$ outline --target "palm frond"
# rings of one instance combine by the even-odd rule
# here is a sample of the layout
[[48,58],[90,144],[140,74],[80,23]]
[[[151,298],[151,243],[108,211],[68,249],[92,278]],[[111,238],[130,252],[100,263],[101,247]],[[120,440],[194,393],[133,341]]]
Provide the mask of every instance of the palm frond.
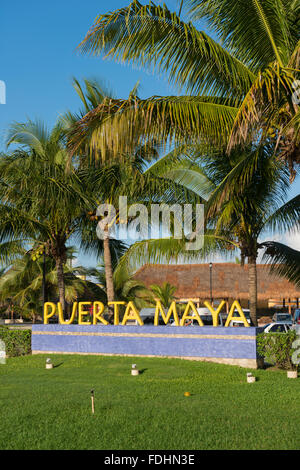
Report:
[[205,19],[221,40],[225,47],[231,52],[235,54],[237,58],[250,66],[252,70],[257,71],[266,67],[276,59],[280,65],[286,65],[291,52],[299,38],[293,22],[297,21],[297,3],[292,0],[252,0],[248,1],[238,0],[186,0],[186,5],[193,20]]
[[280,67],[275,63],[259,73],[257,78],[250,88],[243,101],[235,118],[229,140],[228,149],[229,151],[238,144],[253,142],[272,137],[279,141],[282,135],[282,130],[280,127],[287,126],[289,121],[292,119],[295,113],[295,108],[292,101],[293,87],[295,80],[295,74],[288,70]]
[[274,231],[278,230],[283,231],[287,231],[300,230],[300,195],[297,195],[277,209],[265,222],[265,229]]
[[190,23],[183,22],[177,14],[169,10],[166,5],[159,6],[151,2],[146,6],[135,0],[127,7],[98,17],[86,37],[79,46],[82,52],[95,54],[106,53],[107,57],[143,66],[156,68],[162,72],[168,72],[170,81],[197,95],[202,94],[210,94],[232,100],[232,105],[243,97],[251,84],[255,76],[245,65],[234,57],[205,33],[199,31]]
[[170,238],[153,239],[140,241],[133,244],[122,257],[115,271],[115,275],[118,276],[120,271],[124,271],[131,275],[144,264],[153,264],[168,263],[177,261],[184,262],[190,262],[194,260],[200,260],[206,258],[214,253],[223,253],[224,256],[231,256],[233,250],[239,246],[229,238],[221,235],[217,236],[212,231],[203,235],[203,245],[201,250],[193,250],[187,251],[187,240],[183,239],[181,240]]
[[97,151],[105,162],[109,155],[131,154],[136,146],[155,139],[166,144],[173,141],[177,146],[183,143],[190,144],[200,140],[213,142],[219,145],[223,137],[223,145],[227,141],[238,110],[237,108],[210,101],[209,98],[185,96],[159,97],[155,96],[143,101],[137,97],[132,97],[127,100],[107,100],[85,116],[77,124],[70,136],[70,147],[73,153],[89,138],[91,151]]
[[215,188],[215,184],[211,181],[200,166],[192,160],[194,159],[189,156],[192,152],[195,152],[195,147],[188,148],[185,146],[180,146],[163,157],[151,166],[149,168],[145,173],[150,173],[152,174],[174,182],[179,185],[181,185],[189,191],[201,197],[202,199],[207,200]]
[[20,240],[9,240],[0,244],[0,263],[3,265],[9,265],[17,258],[25,254],[26,251],[24,247],[26,241],[22,239],[18,239]]
[[289,247],[289,246],[276,242],[272,241],[268,241],[261,244],[261,247],[265,249],[263,257],[263,261],[271,263],[271,272],[278,274],[278,275],[287,278],[291,282],[297,287],[300,288],[300,252]]

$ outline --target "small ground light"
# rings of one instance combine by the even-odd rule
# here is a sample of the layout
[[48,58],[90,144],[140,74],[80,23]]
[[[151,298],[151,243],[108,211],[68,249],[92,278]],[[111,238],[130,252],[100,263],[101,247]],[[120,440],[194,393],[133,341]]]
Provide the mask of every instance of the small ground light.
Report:
[[247,373],[247,382],[250,383],[254,383],[256,381],[256,377],[253,376],[252,373]]
[[139,375],[139,371],[136,367],[138,366],[136,364],[132,364],[131,373],[131,375],[135,376]]
[[91,400],[92,410],[92,414],[96,413],[95,412],[94,399],[94,391],[92,388],[91,393]]
[[190,392],[186,392],[185,391],[184,396],[189,397],[191,396]]
[[53,369],[53,364],[51,359],[49,358],[47,358],[46,363],[46,369]]

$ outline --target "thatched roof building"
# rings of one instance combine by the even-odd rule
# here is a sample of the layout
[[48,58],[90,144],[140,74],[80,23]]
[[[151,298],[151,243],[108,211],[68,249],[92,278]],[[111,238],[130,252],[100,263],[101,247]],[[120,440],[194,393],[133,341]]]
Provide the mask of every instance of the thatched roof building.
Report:
[[[248,289],[248,265],[243,266],[235,263],[214,263],[210,269],[209,264],[161,265],[145,265],[135,273],[135,278],[143,282],[148,287],[152,284],[157,284],[161,285],[165,281],[177,287],[175,295],[178,300],[182,300],[191,299],[198,303],[211,299],[211,293],[213,299],[217,299],[232,300],[237,299],[247,304],[249,298]],[[300,290],[287,280],[274,274],[271,274],[268,265],[257,265],[258,293],[258,298],[259,306],[299,305]]]

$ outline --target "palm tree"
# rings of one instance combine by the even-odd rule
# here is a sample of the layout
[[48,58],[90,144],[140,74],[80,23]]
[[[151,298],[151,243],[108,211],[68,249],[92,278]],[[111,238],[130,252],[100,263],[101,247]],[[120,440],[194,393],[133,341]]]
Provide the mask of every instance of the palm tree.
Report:
[[[113,266],[114,270],[113,279],[115,295],[115,299],[114,300],[126,302],[133,301],[136,307],[139,309],[153,304],[153,294],[142,282],[132,277],[124,264],[120,269],[116,269],[119,264],[115,263]],[[99,264],[98,268],[90,270],[90,275],[94,277],[107,292],[106,284],[107,282],[105,272],[104,264]]]
[[[15,260],[11,266],[0,275],[0,300],[5,303],[8,301],[17,310],[24,316],[30,316],[34,323],[38,312],[42,312],[42,299],[41,290],[43,279],[43,263],[42,259],[36,256],[36,250],[30,250],[23,256]],[[98,299],[103,298],[103,291],[97,285],[93,284],[89,281],[85,281],[79,278],[78,275],[87,274],[87,270],[80,266],[72,268],[67,265],[64,267],[65,289],[65,293],[67,302],[71,302],[83,295],[97,295]],[[57,270],[53,258],[48,257],[46,261],[46,282],[49,298],[54,299],[58,298],[58,293]],[[67,251],[68,260],[70,255],[70,247]]]
[[[233,151],[228,155],[223,155],[221,159],[209,158],[202,165],[203,174],[208,178],[211,185],[215,185],[215,189],[211,194],[207,203],[207,220],[215,225],[215,233],[220,234],[225,228],[232,231],[237,241],[241,255],[241,263],[248,259],[249,275],[249,293],[250,313],[253,324],[257,325],[256,311],[257,307],[257,271],[256,267],[258,252],[262,247],[260,239],[268,230],[272,231],[275,229],[281,232],[300,228],[300,195],[286,202],[289,185],[288,171],[281,161],[274,157],[274,147],[263,146],[254,152],[249,149],[249,154],[244,154],[238,151]],[[251,177],[244,186],[242,182],[247,178],[247,171],[251,169]],[[252,169],[253,159],[255,163],[255,170]],[[230,191],[227,185],[231,186]]]
[[19,145],[18,149],[0,159],[1,175],[1,207],[2,215],[0,229],[2,239],[12,240],[21,235],[25,238],[36,239],[40,240],[40,245],[45,247],[47,253],[55,260],[57,273],[59,296],[63,311],[65,310],[65,298],[64,265],[66,261],[66,243],[70,236],[79,229],[79,220],[84,207],[87,211],[88,204],[75,168],[70,172],[66,172],[66,166],[68,162],[68,154],[61,140],[61,126],[56,126],[50,133],[41,123],[29,121],[21,124],[15,123],[9,128],[7,142],[8,146],[15,144]]
[[[145,190],[145,183],[141,181],[141,173],[145,162],[157,155],[155,148],[149,146],[143,149],[135,147],[132,156],[121,153],[115,156],[106,148],[94,149],[92,139],[92,129],[80,140],[80,144],[76,148],[76,152],[80,157],[80,168],[86,168],[89,173],[93,172],[94,176],[93,180],[100,192],[105,188],[105,196],[102,200],[98,197],[98,204],[103,203],[110,204],[117,208],[119,195],[132,197],[134,191],[136,203],[138,197],[141,197],[141,191],[134,188],[140,183]],[[68,112],[61,119],[68,141],[73,134],[84,115],[90,112],[94,112],[100,106],[112,100],[112,92],[106,89],[100,81],[84,79],[84,87],[74,78],[73,85],[83,105],[82,109],[76,114]],[[102,244],[106,279],[107,303],[115,301],[115,292],[113,278],[112,240],[111,240],[109,227],[105,226]],[[95,231],[91,234],[87,234],[87,238],[82,240],[82,248],[90,250],[91,243],[95,246]],[[98,221],[95,209],[89,212],[90,221]],[[103,114],[101,122],[96,125],[100,127],[107,117]],[[113,308],[109,305],[110,317],[113,318]],[[119,221],[118,214],[113,223],[118,225]],[[117,149],[118,142],[114,136],[114,145]],[[124,250],[124,244],[119,247]],[[130,94],[135,92],[136,88]]]
[[174,294],[176,290],[176,287],[172,285],[165,281],[162,285],[154,284],[150,286],[150,288],[154,295],[156,299],[160,300],[161,303],[163,307],[167,309],[170,306],[171,302],[175,299]]
[[[190,93],[185,96],[154,97],[144,100],[132,95],[129,100],[110,100],[89,113],[82,119],[74,141],[75,147],[85,134],[92,132],[93,147],[113,149],[114,143],[111,137],[116,132],[124,136],[117,145],[116,153],[120,151],[120,145],[127,150],[131,141],[150,139],[154,137],[165,142],[209,143],[230,150],[237,144],[263,144],[272,138],[277,144],[280,155],[290,165],[291,179],[295,177],[294,165],[300,162],[299,106],[292,100],[293,86],[299,75],[300,52],[299,31],[299,2],[294,0],[254,0],[250,2],[243,0],[187,0],[181,3],[179,15],[169,10],[166,5],[160,6],[152,3],[145,5],[135,0],[127,7],[99,16],[79,47],[82,52],[97,55],[104,54],[119,61],[157,70],[166,74],[171,82]],[[219,42],[180,17],[182,6],[186,7],[188,17],[192,20],[204,19],[217,38]],[[97,122],[106,115],[105,125],[97,129]]]
[[[65,284],[64,267],[66,262],[67,244],[71,237],[76,237],[83,243],[88,234],[93,233],[95,239],[95,227],[87,213],[97,207],[97,198],[103,198],[101,191],[96,185],[95,175],[92,171],[87,172],[70,159],[64,143],[63,129],[60,123],[50,132],[41,124],[37,122],[29,121],[27,123],[15,124],[11,126],[8,132],[8,145],[17,144],[18,148],[9,155],[3,155],[0,160],[1,176],[1,183],[0,187],[1,199],[0,211],[1,215],[0,230],[0,241],[8,244],[17,251],[21,238],[23,243],[38,239],[37,251],[45,249],[47,255],[55,260],[57,273],[59,298],[63,311],[65,310]],[[97,250],[102,253],[104,244],[98,239]],[[119,243],[115,243],[116,250]],[[10,253],[7,248],[6,254]]]
[[[149,206],[154,199],[168,201],[174,200],[175,183],[167,183],[163,178],[159,178],[153,173],[145,174],[145,169],[149,161],[157,157],[157,153],[154,142],[139,146],[135,138],[134,144],[130,149],[131,153],[121,152],[115,154],[107,147],[94,147],[93,131],[94,125],[89,126],[87,132],[82,132],[81,122],[85,114],[96,113],[99,108],[103,110],[107,107],[109,113],[104,112],[97,118],[96,131],[101,133],[102,126],[106,126],[107,120],[112,112],[117,114],[123,109],[116,104],[112,110],[109,104],[113,99],[110,93],[103,89],[102,85],[96,81],[84,80],[85,88],[75,79],[74,86],[83,104],[83,108],[76,114],[68,113],[60,119],[68,133],[69,144],[73,141],[74,135],[80,134],[76,144],[76,151],[80,156],[80,165],[90,172],[94,172],[94,180],[97,186],[105,195],[105,200],[99,200],[98,204],[105,203],[118,207],[119,197],[125,195],[128,199],[128,204],[141,202]],[[105,269],[107,298],[109,303],[115,300],[116,293],[113,278],[113,262],[111,254],[112,248],[111,232],[106,225],[104,232],[103,243],[104,263]],[[122,146],[122,134],[117,134],[118,138],[112,136],[114,144],[114,150]],[[99,222],[96,211],[89,211],[91,221]],[[119,215],[118,210],[112,224],[119,225]],[[129,95],[129,100],[134,100],[136,86]],[[89,237],[85,240],[89,245],[95,242]],[[110,307],[110,317],[113,318],[113,308]],[[176,188],[182,197],[183,192]]]

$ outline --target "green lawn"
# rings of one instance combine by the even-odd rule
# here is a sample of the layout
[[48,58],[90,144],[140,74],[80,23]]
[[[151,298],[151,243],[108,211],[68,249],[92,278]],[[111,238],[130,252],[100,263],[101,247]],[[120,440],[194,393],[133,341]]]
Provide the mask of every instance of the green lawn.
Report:
[[[55,355],[51,356],[56,367],[52,370],[45,370],[46,355],[8,359],[6,365],[0,365],[0,449],[160,449],[300,449],[299,423],[300,419],[300,380],[286,379],[286,372],[265,370],[255,371],[258,381],[253,384],[246,384],[246,369],[230,366],[181,360],[87,356]],[[143,372],[138,378],[130,375],[131,363],[136,363]],[[95,391],[95,415],[91,414],[90,391],[93,387]],[[190,397],[183,396],[186,391],[191,393]]]

